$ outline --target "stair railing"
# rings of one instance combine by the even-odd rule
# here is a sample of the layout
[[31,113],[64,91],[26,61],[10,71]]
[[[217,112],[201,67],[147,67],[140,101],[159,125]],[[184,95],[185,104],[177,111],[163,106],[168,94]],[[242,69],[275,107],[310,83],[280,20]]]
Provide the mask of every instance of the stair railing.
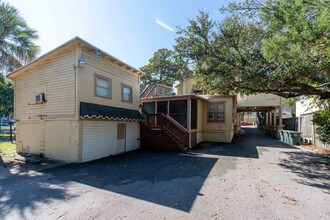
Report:
[[151,128],[160,127],[163,133],[164,133],[171,138],[173,138],[177,141],[178,141],[180,145],[184,148],[188,146],[189,146],[189,131],[184,127],[172,118],[162,113],[148,113],[144,110],[141,111],[146,119],[145,124]]
[[142,92],[140,95],[140,98],[144,98],[148,97],[151,92],[156,88],[157,84],[149,84]]

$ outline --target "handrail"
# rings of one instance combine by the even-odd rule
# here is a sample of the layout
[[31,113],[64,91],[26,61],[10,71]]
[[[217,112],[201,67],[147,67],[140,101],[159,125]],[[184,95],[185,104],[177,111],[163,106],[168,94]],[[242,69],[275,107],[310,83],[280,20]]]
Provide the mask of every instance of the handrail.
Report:
[[164,115],[166,114],[160,113],[162,114],[169,120],[171,121],[177,126],[184,132],[189,133],[189,131],[183,126],[170,116]]
[[[149,84],[142,92],[140,95],[141,98],[145,98],[146,97],[154,90],[157,85],[158,84]],[[147,93],[145,96],[144,93],[147,92]],[[151,87],[153,88],[148,88]]]
[[145,92],[148,91],[149,87],[153,84],[150,84],[144,88],[140,95],[141,98]]
[[189,131],[179,123],[171,117],[166,115],[163,113],[158,113],[162,115],[162,117],[166,118],[168,120],[173,124],[174,124],[174,126],[178,127],[182,132],[190,134],[189,133]]
[[[147,126],[151,127],[156,126],[154,127],[159,127],[163,130],[162,131],[166,130],[168,133],[185,146],[189,145],[189,131],[171,117],[166,115],[162,113],[149,113],[142,109],[142,113],[147,116],[146,117],[146,122]],[[151,119],[154,118],[154,120]]]

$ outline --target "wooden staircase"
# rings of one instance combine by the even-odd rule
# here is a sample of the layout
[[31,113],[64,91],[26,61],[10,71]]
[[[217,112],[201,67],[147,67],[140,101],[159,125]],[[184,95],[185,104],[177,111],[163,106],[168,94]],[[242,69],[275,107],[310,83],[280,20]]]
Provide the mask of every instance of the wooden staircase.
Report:
[[[144,144],[148,146],[148,148],[165,149],[172,150],[177,149],[175,150],[185,151],[189,149],[189,131],[176,121],[172,118],[162,113],[156,113],[150,114],[144,111],[143,110],[143,114],[146,120],[141,124],[141,133],[142,145]],[[169,139],[172,143],[167,140]]]

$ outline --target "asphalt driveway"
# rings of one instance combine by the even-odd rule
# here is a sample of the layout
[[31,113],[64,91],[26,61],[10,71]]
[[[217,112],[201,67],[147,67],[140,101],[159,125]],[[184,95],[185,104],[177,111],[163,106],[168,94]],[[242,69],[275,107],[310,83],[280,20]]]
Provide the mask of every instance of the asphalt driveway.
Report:
[[70,164],[35,173],[33,176],[25,175],[14,175],[0,181],[0,219],[157,219],[330,219],[330,159],[283,143],[265,136],[259,129],[247,128],[245,134],[237,138],[230,144],[205,143],[187,153],[163,152],[149,152],[137,151],[84,164]]

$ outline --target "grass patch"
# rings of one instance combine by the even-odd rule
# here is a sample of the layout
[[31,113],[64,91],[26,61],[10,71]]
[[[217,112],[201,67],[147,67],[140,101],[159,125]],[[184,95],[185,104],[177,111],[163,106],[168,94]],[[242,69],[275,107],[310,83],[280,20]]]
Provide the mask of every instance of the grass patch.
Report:
[[12,143],[9,141],[5,142],[0,142],[0,153],[3,154],[5,155],[3,156],[8,156],[12,155],[16,153],[16,145]]
[[[10,137],[10,133],[0,133],[0,137]],[[13,133],[13,135],[14,135],[14,134]]]

